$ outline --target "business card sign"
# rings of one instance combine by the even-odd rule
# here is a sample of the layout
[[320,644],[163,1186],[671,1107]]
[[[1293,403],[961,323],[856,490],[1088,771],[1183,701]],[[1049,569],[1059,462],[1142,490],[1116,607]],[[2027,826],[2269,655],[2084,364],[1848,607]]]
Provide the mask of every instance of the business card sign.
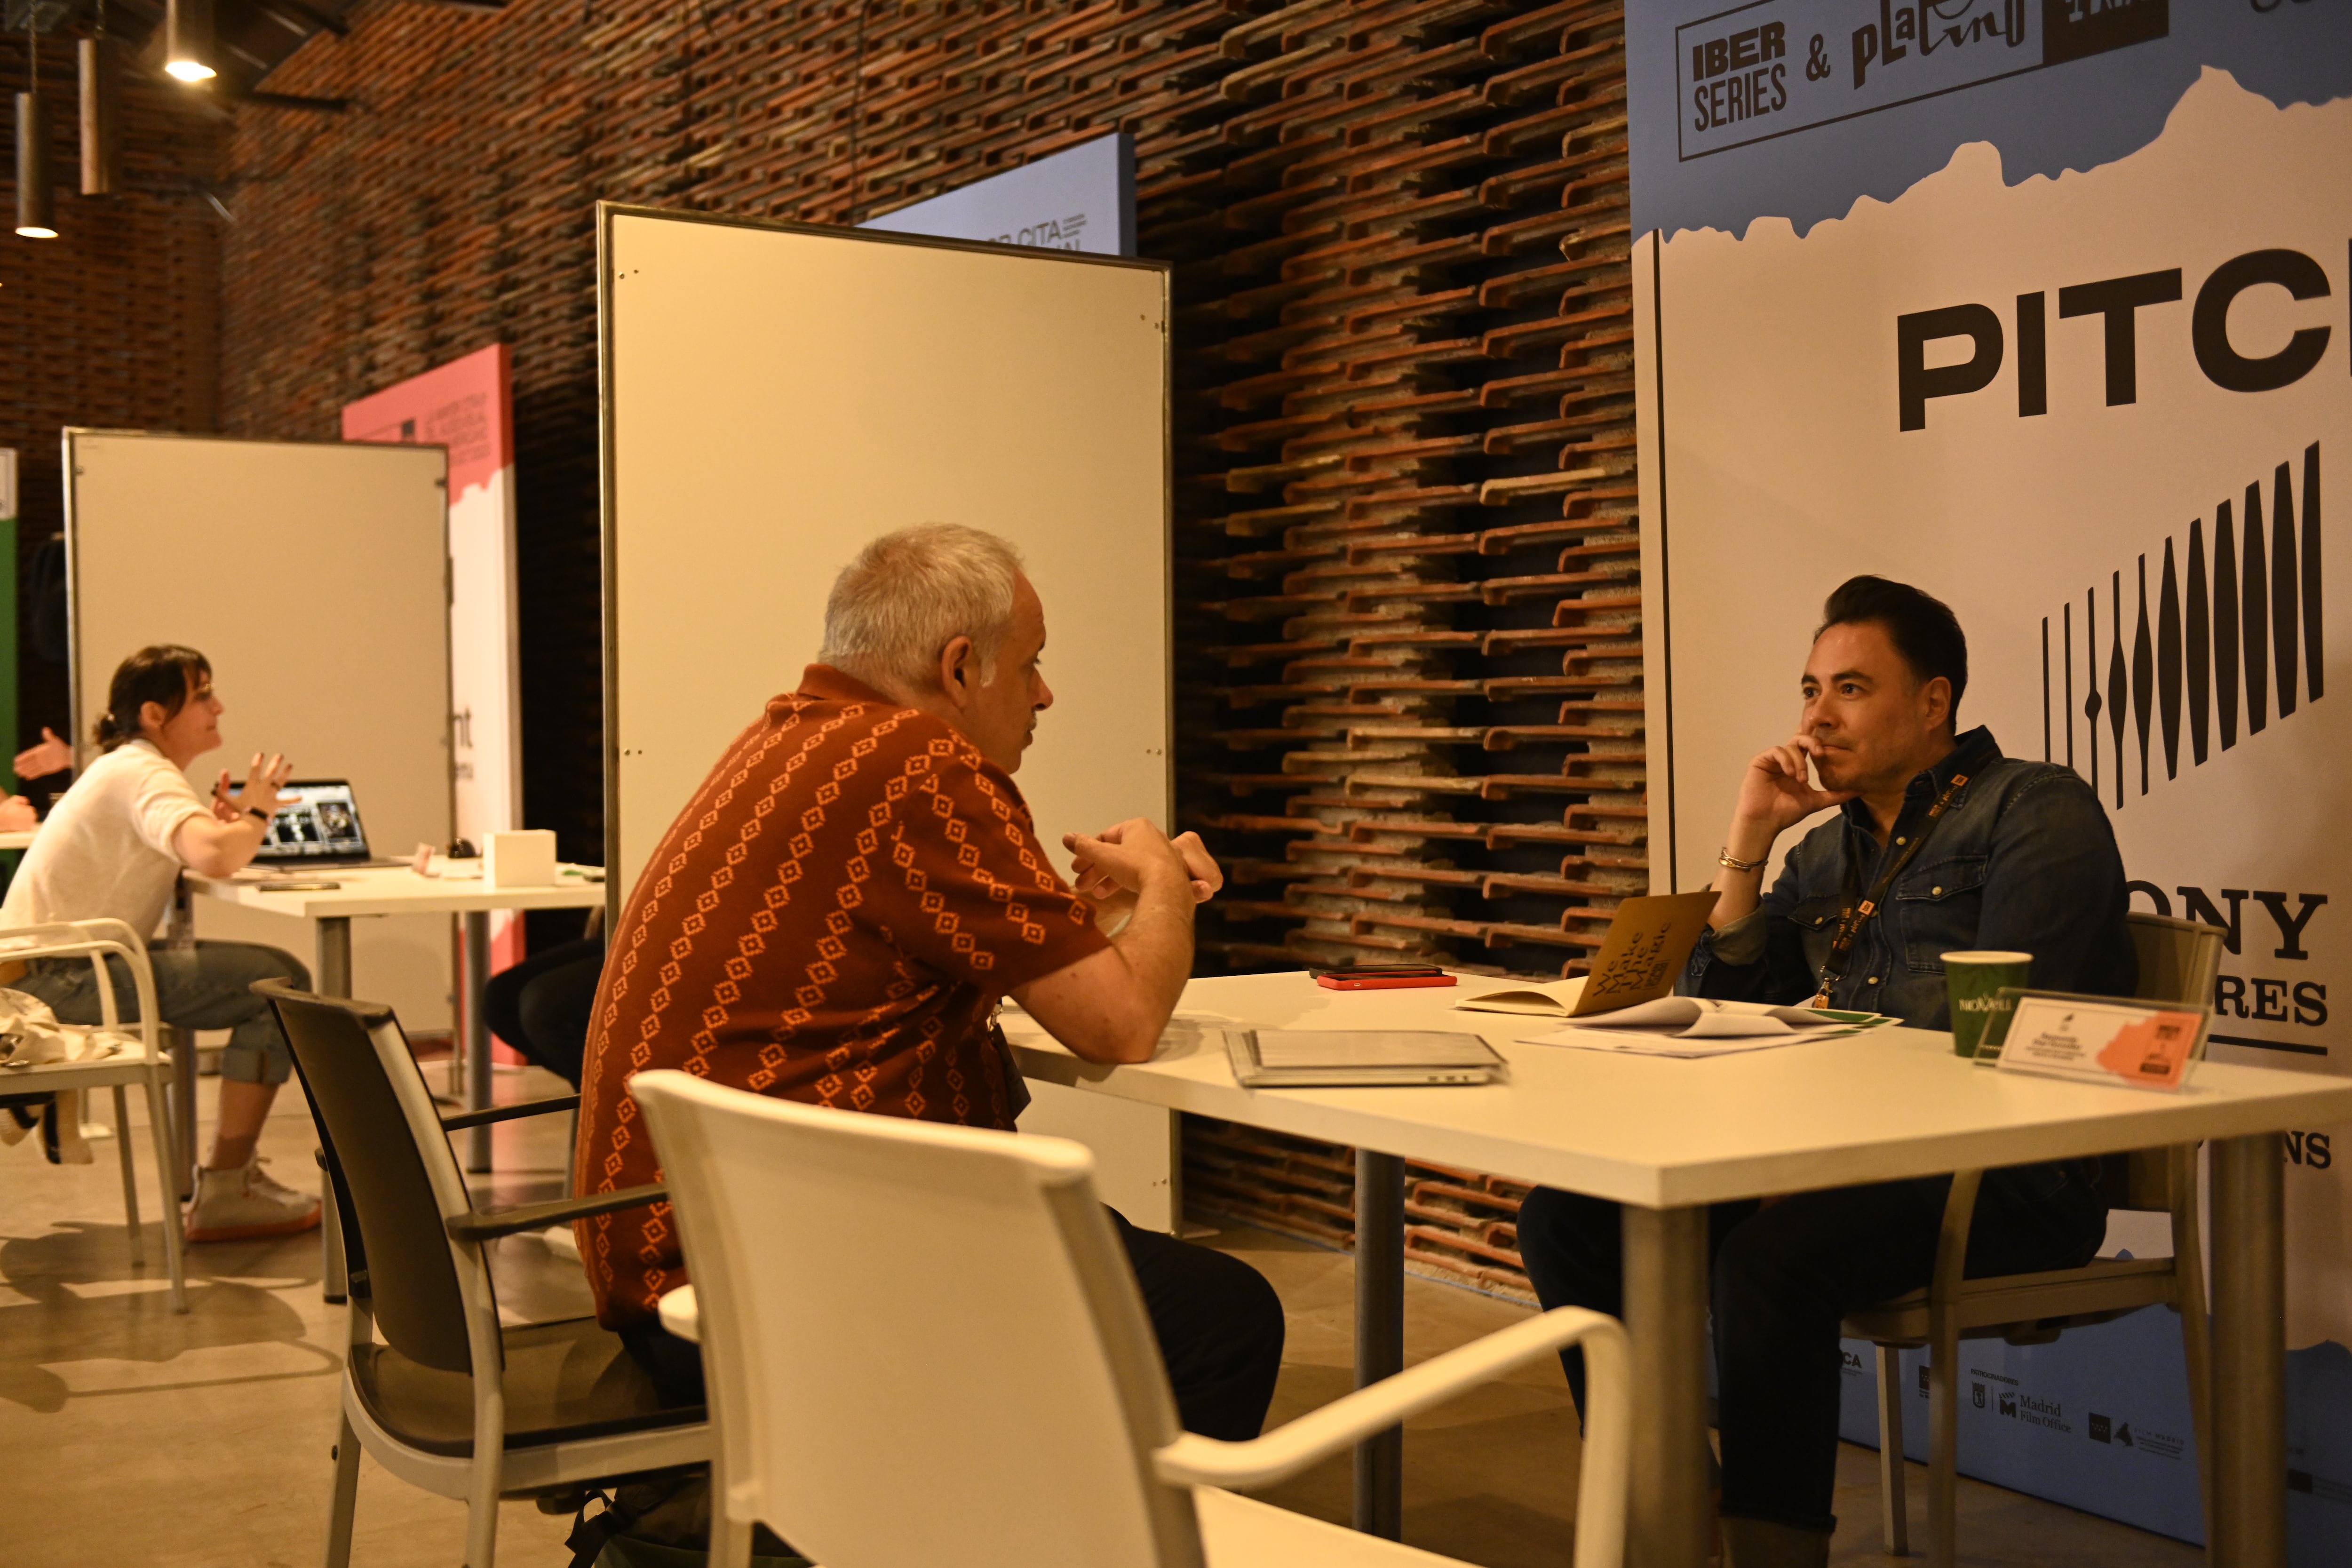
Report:
[[2179,1090],[2197,1054],[2210,1010],[2206,1007],[2149,1006],[2071,996],[2026,993],[2017,997],[1998,1061],[1999,1068],[2144,1089]]
[[1679,159],[1689,160],[1799,131],[1851,119],[2168,36],[2168,0],[1759,0],[1675,27],[1678,86],[1683,110],[1677,143]]
[[1129,135],[1114,132],[961,188],[910,205],[857,226],[883,231],[1117,256],[1135,256],[1134,152]]

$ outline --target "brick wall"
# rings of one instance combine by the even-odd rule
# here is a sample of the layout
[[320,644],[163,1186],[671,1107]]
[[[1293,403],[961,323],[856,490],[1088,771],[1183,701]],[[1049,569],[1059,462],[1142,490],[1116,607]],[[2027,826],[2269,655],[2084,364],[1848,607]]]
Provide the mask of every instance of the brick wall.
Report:
[[[329,435],[342,401],[495,340],[513,345],[517,396],[527,814],[580,856],[601,847],[592,201],[601,197],[821,222],[854,221],[1116,128],[1136,136],[1142,253],[1176,263],[1181,813],[1229,862],[1234,887],[1203,928],[1204,963],[1240,968],[1427,953],[1488,969],[1562,973],[1593,945],[1615,898],[1645,883],[1621,5],[1614,0],[1512,5],[1480,0],[948,0],[672,6],[644,0],[524,0],[490,18],[425,6],[360,6],[350,40],[315,39],[269,79],[273,90],[357,100],[345,117],[244,110],[231,138],[221,382],[225,427],[242,435]],[[1202,1126],[1187,1138],[1200,1202],[1333,1240],[1346,1232],[1344,1153]],[[1516,1184],[1433,1168],[1416,1172],[1416,1247],[1430,1264],[1508,1288]]]
[[[78,128],[71,42],[47,38],[40,50],[59,237],[40,242],[14,237],[15,172],[13,118],[9,120],[9,154],[0,167],[0,445],[20,452],[19,582],[26,583],[35,552],[64,525],[59,432],[68,425],[209,432],[215,428],[221,219],[205,200],[222,153],[222,121],[156,83],[131,81],[123,101],[124,177],[118,195],[79,196]],[[69,701],[65,666],[35,646],[33,605],[19,603],[19,736],[0,737],[10,748],[37,738],[44,722],[64,732]],[[0,81],[11,96],[25,81],[25,40],[0,38]]]

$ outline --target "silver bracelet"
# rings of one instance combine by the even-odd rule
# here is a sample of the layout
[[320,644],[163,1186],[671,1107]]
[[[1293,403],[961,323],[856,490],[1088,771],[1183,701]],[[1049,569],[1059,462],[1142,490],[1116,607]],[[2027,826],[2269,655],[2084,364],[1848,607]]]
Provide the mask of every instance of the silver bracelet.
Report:
[[1747,872],[1761,869],[1769,861],[1769,850],[1766,857],[1751,860],[1740,860],[1730,856],[1727,846],[1719,850],[1718,862],[1722,867],[1741,872]]

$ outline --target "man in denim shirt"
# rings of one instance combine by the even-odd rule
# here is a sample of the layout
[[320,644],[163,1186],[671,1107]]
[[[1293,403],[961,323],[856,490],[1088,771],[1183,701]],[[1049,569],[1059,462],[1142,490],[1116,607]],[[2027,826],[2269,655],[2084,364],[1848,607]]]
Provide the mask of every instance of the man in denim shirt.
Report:
[[[1801,1005],[1827,985],[1830,1006],[1884,1012],[1921,1028],[1948,1026],[1943,952],[1990,949],[2030,952],[2037,988],[2128,995],[2136,980],[2122,864],[2104,809],[2082,778],[2064,767],[2005,758],[1987,729],[1958,731],[1954,719],[1968,679],[1965,637],[1948,607],[1915,588],[1864,575],[1832,595],[1805,672],[1800,732],[1749,763],[1721,857],[1717,903],[1680,987],[1688,994]],[[1710,1213],[1722,1465],[1722,1514],[1727,1568],[1817,1568],[1827,1562],[1835,1474],[1843,1316],[1928,1283],[1948,1176],[1717,1205]],[[1976,1277],[2079,1267],[2097,1252],[2106,1218],[2092,1161],[1989,1172],[1978,1198],[1966,1272]],[[1614,1204],[1538,1188],[1519,1215],[1519,1248],[1542,1303],[1622,1311],[1621,1226]],[[1841,961],[1832,951],[1842,916],[1907,854],[1911,858]],[[1763,868],[1781,833],[1832,806],[1836,812],[1793,846],[1770,892],[1761,893]],[[1580,1403],[1581,1357],[1562,1356]]]

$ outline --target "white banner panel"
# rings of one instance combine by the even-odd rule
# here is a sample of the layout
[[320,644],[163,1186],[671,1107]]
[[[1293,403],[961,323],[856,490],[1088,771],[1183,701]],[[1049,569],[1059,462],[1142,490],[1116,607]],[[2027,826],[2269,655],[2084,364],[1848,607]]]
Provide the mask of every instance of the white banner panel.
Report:
[[[514,535],[516,498],[510,363],[508,346],[495,343],[345,405],[341,416],[346,441],[441,445],[449,452],[449,630],[455,836],[486,847],[490,834],[522,826],[520,658]],[[506,969],[524,957],[524,921],[520,913],[503,910],[491,916],[491,973]],[[501,1042],[509,1060],[521,1059]]]
[[[481,847],[489,834],[522,826],[515,556],[515,466],[509,356],[506,344],[493,344],[343,406],[342,435],[346,441],[441,445],[448,450],[451,673],[457,834]],[[512,915],[500,915],[494,925],[519,923]]]
[[[1969,634],[1972,668],[1959,722],[1989,725],[2010,754],[2069,763],[2096,786],[2116,827],[2137,908],[2212,921],[2227,932],[2212,1037],[2217,1057],[2324,1072],[2351,1072],[2352,846],[2338,829],[2352,735],[2335,710],[2351,679],[2340,498],[2352,468],[2352,18],[2340,6],[2074,5],[2053,0],[1769,0],[1738,8],[1671,1],[1630,15],[1643,395],[1645,582],[1654,640],[1650,674],[1656,869],[1663,888],[1706,885],[1746,760],[1795,728],[1799,678],[1827,592],[1857,572],[1909,581],[1951,604]],[[2192,1538],[2194,1483],[2163,1333],[2134,1328],[2139,1358],[2104,1353],[2101,1329],[2032,1352],[1970,1353],[1987,1414],[1962,1413],[2001,1449],[1962,1448],[1971,1470]],[[2352,1533],[2352,1413],[2337,1367],[2352,1340],[2352,1212],[2334,1155],[2349,1128],[2290,1133],[2287,1173],[2296,1562],[2340,1562]],[[2116,1452],[2117,1427],[2163,1438]]]
[[1111,133],[888,213],[858,226],[871,230],[1118,256],[1135,255],[1134,154],[1131,136],[1123,132]]

